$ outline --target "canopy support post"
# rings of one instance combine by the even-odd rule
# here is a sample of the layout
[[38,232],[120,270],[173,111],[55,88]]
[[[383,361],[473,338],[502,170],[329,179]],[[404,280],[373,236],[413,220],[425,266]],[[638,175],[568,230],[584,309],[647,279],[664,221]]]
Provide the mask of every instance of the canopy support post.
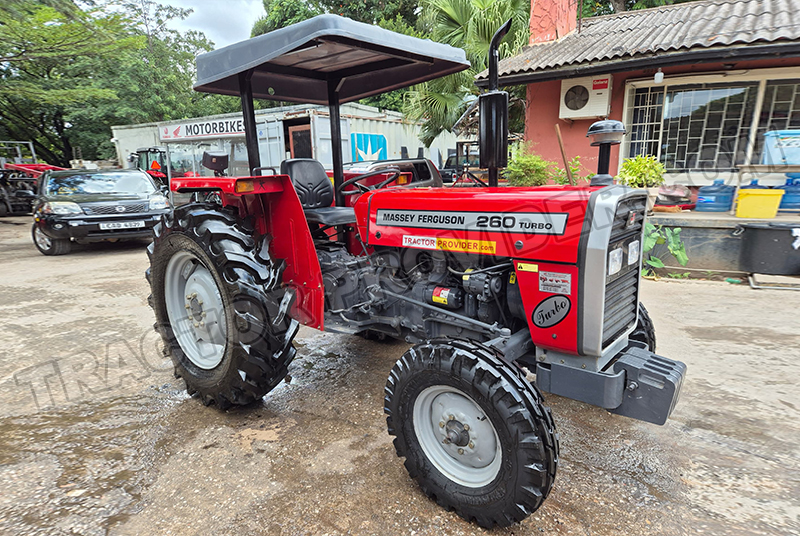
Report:
[[257,168],[261,167],[258,140],[256,126],[251,80],[253,75],[253,70],[250,69],[244,72],[238,73],[238,78],[243,119],[245,130],[245,136],[250,176],[253,176]]
[[342,80],[329,80],[327,85],[332,151],[333,175],[334,180],[335,202],[335,206],[344,206],[344,196],[340,190],[340,186],[343,182],[343,167],[342,150],[341,129],[339,107],[339,86]]

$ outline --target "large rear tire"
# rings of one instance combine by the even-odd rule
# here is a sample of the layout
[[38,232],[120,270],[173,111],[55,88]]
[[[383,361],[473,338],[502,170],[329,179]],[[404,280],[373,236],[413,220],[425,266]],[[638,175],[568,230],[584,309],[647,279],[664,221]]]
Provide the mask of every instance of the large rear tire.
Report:
[[148,248],[151,266],[146,275],[151,287],[150,302],[157,320],[156,326],[174,363],[176,375],[185,380],[189,394],[197,393],[205,405],[213,403],[222,410],[234,405],[245,405],[260,399],[284,378],[296,351],[291,343],[299,324],[284,314],[277,322],[282,295],[281,282],[283,264],[270,259],[268,237],[256,237],[252,228],[239,219],[235,210],[210,204],[191,204],[177,208],[173,215],[164,215],[154,229],[154,240]]
[[469,341],[449,339],[435,339],[409,349],[392,369],[385,390],[385,406],[389,434],[395,436],[394,443],[398,456],[405,457],[405,465],[411,477],[417,480],[424,492],[442,506],[456,511],[460,516],[485,528],[510,525],[521,521],[541,506],[553,486],[558,460],[558,440],[550,410],[544,406],[540,392],[527,382],[519,370],[503,361],[488,347]]
[[647,345],[649,350],[654,353],[656,352],[656,337],[654,324],[648,312],[642,303],[640,301],[638,315],[639,320],[634,330],[629,337],[629,339],[641,342]]

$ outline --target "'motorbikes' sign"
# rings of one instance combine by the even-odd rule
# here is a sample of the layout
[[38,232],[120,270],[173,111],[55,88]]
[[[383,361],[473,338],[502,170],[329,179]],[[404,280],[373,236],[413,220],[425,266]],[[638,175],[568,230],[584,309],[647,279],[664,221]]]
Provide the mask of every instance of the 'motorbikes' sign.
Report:
[[243,118],[234,118],[232,119],[218,119],[203,121],[195,121],[187,122],[176,125],[161,126],[159,129],[160,141],[176,141],[223,137],[244,136],[245,132]]

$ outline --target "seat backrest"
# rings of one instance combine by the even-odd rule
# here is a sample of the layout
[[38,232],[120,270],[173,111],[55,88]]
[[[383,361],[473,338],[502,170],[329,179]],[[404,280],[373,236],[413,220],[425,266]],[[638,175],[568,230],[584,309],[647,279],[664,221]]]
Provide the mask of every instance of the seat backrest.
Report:
[[332,205],[334,196],[333,186],[322,164],[314,159],[305,159],[300,158],[282,161],[281,166],[281,174],[289,175],[303,207],[308,209],[315,208],[328,207]]

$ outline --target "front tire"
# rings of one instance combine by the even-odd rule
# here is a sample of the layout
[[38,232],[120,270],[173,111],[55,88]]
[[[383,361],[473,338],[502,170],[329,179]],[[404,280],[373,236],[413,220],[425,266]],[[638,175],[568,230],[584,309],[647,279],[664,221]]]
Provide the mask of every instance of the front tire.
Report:
[[405,465],[411,477],[417,480],[424,492],[442,506],[456,511],[460,516],[485,528],[508,526],[521,521],[541,506],[553,486],[558,460],[558,440],[550,411],[545,407],[540,392],[528,383],[516,368],[501,361],[495,352],[484,346],[470,341],[437,338],[409,349],[392,369],[385,390],[385,409],[389,433],[395,436],[394,443],[398,456],[406,458]]
[[69,239],[56,239],[48,236],[35,224],[32,227],[32,235],[34,244],[41,253],[47,256],[51,256],[64,255],[69,253],[71,249],[71,243]]
[[629,335],[629,339],[637,341],[646,344],[649,350],[654,353],[656,352],[656,337],[654,324],[648,312],[642,303],[639,303],[638,318],[638,322],[633,332]]
[[283,293],[281,282],[283,264],[269,258],[268,237],[256,237],[253,230],[237,217],[235,210],[208,204],[190,204],[175,209],[174,215],[164,215],[154,230],[154,240],[147,249],[152,265],[146,274],[152,290],[150,299],[157,321],[156,326],[174,363],[176,375],[185,380],[189,394],[197,393],[205,405],[213,403],[222,410],[234,405],[246,405],[260,399],[284,378],[295,352],[291,342],[300,325],[286,315],[278,322],[274,322]]

